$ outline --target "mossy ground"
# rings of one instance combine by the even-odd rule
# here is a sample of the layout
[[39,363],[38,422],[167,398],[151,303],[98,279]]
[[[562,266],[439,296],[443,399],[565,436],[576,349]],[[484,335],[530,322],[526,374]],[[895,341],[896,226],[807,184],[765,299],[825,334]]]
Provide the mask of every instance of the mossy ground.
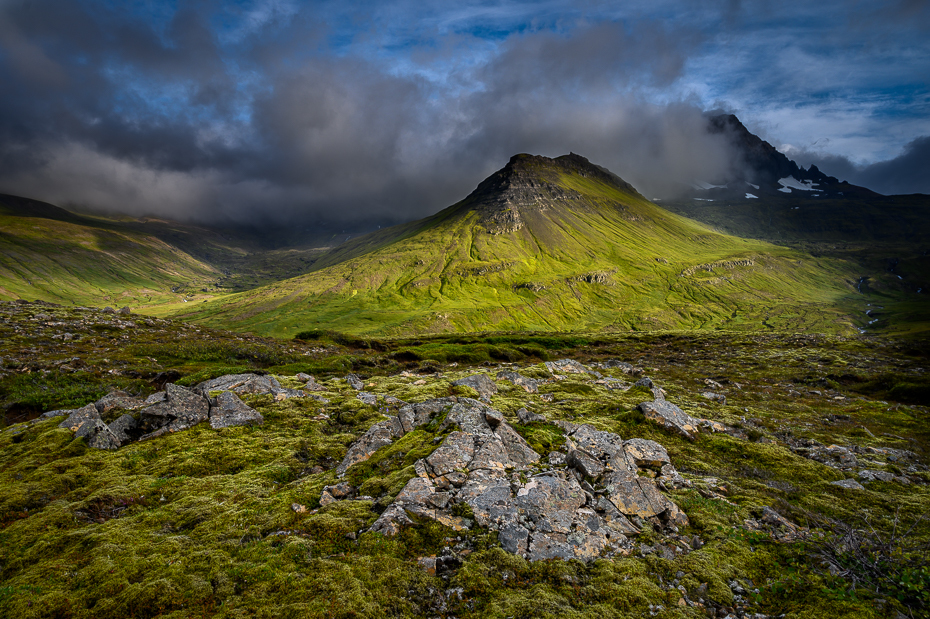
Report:
[[[84,404],[116,386],[144,395],[157,389],[159,373],[177,372],[175,381],[190,383],[231,371],[271,371],[292,387],[291,374],[310,370],[324,386],[329,405],[308,398],[274,402],[269,395],[245,397],[266,418],[262,427],[213,430],[207,425],[110,452],[91,450],[51,419],[0,433],[0,615],[22,617],[364,617],[397,616],[534,617],[701,617],[703,609],[679,605],[681,585],[691,598],[704,585],[707,599],[733,605],[732,580],[744,582],[754,612],[791,617],[886,617],[904,609],[893,590],[849,590],[849,582],[831,576],[811,558],[817,539],[785,544],[743,529],[743,521],[771,505],[801,526],[830,518],[858,524],[863,517],[883,532],[897,519],[907,524],[930,510],[927,472],[915,474],[924,484],[873,483],[857,494],[829,484],[846,474],[793,453],[781,439],[786,433],[823,442],[909,449],[926,463],[930,441],[925,393],[927,350],[922,342],[813,336],[656,333],[630,336],[531,334],[372,340],[317,333],[314,340],[279,342],[135,316],[133,329],[97,329],[113,315],[31,304],[3,307],[4,374],[0,386],[4,406],[43,409]],[[689,442],[647,421],[634,408],[647,397],[639,390],[609,391],[578,376],[540,385],[552,403],[502,380],[492,402],[541,453],[559,447],[560,435],[550,423],[517,424],[515,412],[525,406],[549,418],[588,423],[623,436],[658,440],[695,488],[671,492],[692,522],[684,534],[702,537],[704,547],[674,560],[651,554],[591,562],[529,562],[500,550],[493,534],[478,530],[464,534],[423,522],[393,540],[362,532],[413,474],[412,463],[438,446],[439,424],[423,427],[349,471],[349,479],[373,501],[342,501],[319,508],[321,487],[336,481],[333,469],[352,440],[391,411],[362,404],[341,377],[355,370],[370,390],[410,401],[466,393],[449,381],[480,370],[495,376],[500,364],[541,380],[549,375],[540,361],[569,356],[588,363],[614,358],[640,365],[685,411],[746,429],[749,439],[717,434]],[[416,557],[438,554],[445,547],[466,548],[461,567],[444,578],[422,571]],[[85,332],[73,342],[52,341],[49,322],[84,321]],[[726,406],[701,398],[707,377],[725,384]],[[55,363],[80,356],[82,371],[64,374]],[[699,492],[709,476],[726,495]],[[912,532],[913,541],[930,539],[926,521]],[[646,530],[638,542],[653,545],[662,534]],[[629,381],[616,369],[602,372]]]

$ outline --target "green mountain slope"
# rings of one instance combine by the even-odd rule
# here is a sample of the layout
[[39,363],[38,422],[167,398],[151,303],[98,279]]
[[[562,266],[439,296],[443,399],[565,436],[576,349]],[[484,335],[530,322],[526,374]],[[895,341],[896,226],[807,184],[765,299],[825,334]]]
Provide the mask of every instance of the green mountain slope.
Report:
[[329,328],[348,332],[378,334],[525,329],[535,330],[705,328],[853,331],[852,321],[843,310],[855,292],[855,277],[842,261],[815,259],[808,254],[762,242],[730,237],[659,208],[618,177],[577,155],[549,158],[519,154],[465,199],[430,218],[356,239],[316,262],[316,272],[188,308],[179,315],[196,321],[279,336],[293,335],[307,328]]
[[0,300],[24,299],[83,305],[129,305],[135,310],[168,303],[184,304],[225,293],[245,290],[307,272],[318,258],[327,254],[332,233],[304,235],[304,246],[281,248],[271,246],[260,231],[244,228],[209,227],[154,218],[112,217],[81,215],[37,200],[0,194]]
[[869,311],[868,330],[902,333],[930,329],[930,236],[930,195],[866,196],[842,198],[819,197],[802,192],[764,196],[760,199],[736,199],[715,194],[712,189],[707,194],[716,196],[713,200],[685,200],[661,203],[669,210],[701,222],[725,233],[784,244],[820,257],[842,261],[851,264],[862,284],[857,286],[860,296],[857,309],[860,316]]
[[8,196],[0,196],[0,299],[9,300],[22,298],[83,305],[141,305],[180,301],[180,296],[171,288],[204,285],[218,275],[214,268],[154,236],[139,233],[115,223],[85,218],[45,203]]

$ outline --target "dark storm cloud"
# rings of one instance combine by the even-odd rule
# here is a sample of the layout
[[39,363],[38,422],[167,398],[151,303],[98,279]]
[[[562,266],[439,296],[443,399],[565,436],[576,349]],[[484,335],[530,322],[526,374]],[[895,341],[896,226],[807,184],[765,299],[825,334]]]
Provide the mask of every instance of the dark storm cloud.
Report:
[[[2,190],[114,211],[207,219],[278,220],[299,216],[408,218],[425,215],[457,200],[517,151],[558,155],[574,149],[649,186],[678,174],[667,158],[689,140],[692,148],[705,139],[699,108],[687,105],[655,106],[637,99],[638,89],[663,87],[678,77],[699,36],[691,30],[672,31],[657,23],[642,24],[634,31],[618,23],[583,25],[558,33],[546,31],[508,36],[486,60],[470,67],[449,67],[450,74],[439,81],[393,70],[376,59],[313,53],[313,47],[298,47],[302,32],[319,42],[319,24],[298,20],[280,38],[259,40],[244,53],[223,54],[203,15],[191,9],[178,10],[162,33],[126,14],[93,14],[70,2],[44,6],[56,17],[45,19],[29,4],[15,5],[5,15],[3,78],[16,87],[2,102]],[[649,160],[651,171],[633,164]]]
[[[708,136],[703,110],[708,104],[689,85],[696,79],[688,70],[722,36],[734,35],[750,21],[775,18],[749,2],[722,2],[698,11],[674,2],[628,3],[629,19],[613,15],[610,3],[504,3],[459,6],[403,2],[346,7],[337,3],[294,4],[286,0],[258,0],[242,3],[182,2],[176,11],[156,4],[82,2],[78,0],[0,1],[0,191],[118,212],[199,219],[261,222],[319,218],[400,220],[427,215],[459,199],[518,151],[556,156],[573,150],[616,172],[651,197],[666,194],[681,182],[722,180],[735,161],[722,136]],[[902,2],[881,23],[921,19],[927,14],[918,4]]]

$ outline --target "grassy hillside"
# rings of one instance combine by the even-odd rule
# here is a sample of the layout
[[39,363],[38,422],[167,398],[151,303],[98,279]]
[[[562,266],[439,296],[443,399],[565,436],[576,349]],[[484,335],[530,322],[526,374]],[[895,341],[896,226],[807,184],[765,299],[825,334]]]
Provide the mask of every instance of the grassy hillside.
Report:
[[[727,234],[770,241],[807,252],[816,257],[839,260],[851,265],[861,283],[856,286],[861,295],[854,297],[857,318],[868,312],[867,327],[872,330],[901,333],[926,331],[930,325],[930,196],[920,195],[882,196],[861,196],[842,199],[806,196],[806,191],[792,194],[767,195],[762,199],[733,199],[696,200],[662,203],[669,210],[701,222]],[[713,195],[723,190],[710,190],[706,195]]]
[[779,329],[852,332],[853,321],[842,308],[850,307],[857,277],[848,264],[757,241],[729,237],[655,206],[617,178],[588,167],[528,156],[513,160],[521,185],[508,189],[519,198],[511,204],[496,204],[487,187],[431,218],[364,237],[320,261],[336,262],[314,273],[181,310],[177,315],[213,326],[223,326],[278,336],[292,335],[306,328],[323,328],[355,333],[389,334],[522,329],[558,331],[601,328],[643,330],[669,328]]
[[50,205],[2,196],[0,200],[0,299],[40,299],[54,302],[85,305],[131,305],[135,307],[180,300],[179,287],[204,286],[219,275],[214,268],[153,236],[138,233],[107,222],[80,217]]
[[290,248],[271,248],[268,238],[252,230],[240,228],[214,228],[152,218],[109,217],[80,215],[47,203],[14,196],[0,195],[0,300],[23,299],[96,306],[129,305],[134,309],[169,303],[187,303],[229,292],[242,291],[308,271],[319,257],[325,254],[332,239],[319,234],[305,236],[306,245]]

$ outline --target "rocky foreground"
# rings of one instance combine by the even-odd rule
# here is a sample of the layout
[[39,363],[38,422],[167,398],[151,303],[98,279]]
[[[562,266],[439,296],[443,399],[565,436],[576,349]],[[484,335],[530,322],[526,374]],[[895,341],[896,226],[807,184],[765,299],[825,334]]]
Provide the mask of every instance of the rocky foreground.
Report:
[[[664,446],[654,440],[627,438],[586,425],[557,419],[551,423],[562,432],[562,447],[541,457],[508,422],[505,414],[487,404],[498,391],[498,381],[512,384],[529,394],[538,394],[539,381],[508,369],[495,374],[479,373],[448,382],[452,386],[469,388],[478,398],[453,396],[408,403],[387,393],[367,393],[364,382],[353,373],[342,379],[367,406],[395,406],[397,414],[374,424],[352,444],[335,470],[338,478],[418,427],[431,426],[441,440],[430,456],[414,461],[412,477],[367,530],[391,537],[426,518],[458,532],[477,527],[497,532],[501,548],[530,560],[573,559],[588,561],[600,557],[628,556],[634,548],[633,541],[646,522],[670,536],[672,555],[702,546],[700,538],[687,539],[677,534],[689,524],[687,514],[665,495],[671,489],[690,488],[693,484],[677,472]],[[286,388],[274,377],[240,373],[207,380],[189,389],[168,382],[165,390],[142,399],[117,390],[82,408],[45,412],[38,420],[66,416],[58,427],[68,429],[94,449],[115,449],[134,441],[148,441],[207,422],[214,429],[263,423],[263,415],[240,400],[240,395],[266,394],[279,401],[291,398],[310,398],[325,404],[330,401],[314,393],[328,389],[305,373],[288,378],[301,384],[299,388]],[[665,399],[665,392],[646,376],[632,382],[610,377],[571,359],[544,363],[554,382],[573,375],[610,390],[648,389],[654,399],[640,403],[636,409],[648,420],[693,442],[700,432],[725,432],[745,440],[742,432],[716,421],[695,418]],[[912,484],[910,477],[860,467],[854,449],[795,441],[794,452],[845,471],[858,471],[859,480]],[[771,530],[777,539],[797,539],[799,528],[767,506],[761,521],[746,521],[748,530]],[[319,502],[322,507],[341,500],[373,500],[345,481],[324,487]],[[926,471],[912,451],[869,448],[869,465],[882,456],[887,462],[910,463],[911,472]],[[614,359],[600,365],[637,378],[644,370]],[[549,423],[545,416],[520,408],[515,414],[520,424]],[[831,482],[850,491],[864,488],[853,478]],[[700,395],[711,401],[726,401],[724,396],[707,390]],[[125,412],[107,425],[101,416],[116,411]],[[433,570],[435,559],[422,562]],[[295,503],[294,510],[307,510]]]
[[[0,615],[30,617],[344,616],[527,617],[898,617],[923,613],[928,532],[923,515],[930,507],[925,407],[896,401],[890,387],[879,397],[852,390],[872,383],[919,391],[923,365],[910,348],[811,338],[698,339],[675,336],[564,338],[565,350],[548,356],[561,343],[550,336],[457,340],[339,343],[329,340],[276,342],[124,313],[34,304],[0,304],[0,389],[9,422],[0,439]],[[477,350],[493,352],[493,358],[462,361]]]

